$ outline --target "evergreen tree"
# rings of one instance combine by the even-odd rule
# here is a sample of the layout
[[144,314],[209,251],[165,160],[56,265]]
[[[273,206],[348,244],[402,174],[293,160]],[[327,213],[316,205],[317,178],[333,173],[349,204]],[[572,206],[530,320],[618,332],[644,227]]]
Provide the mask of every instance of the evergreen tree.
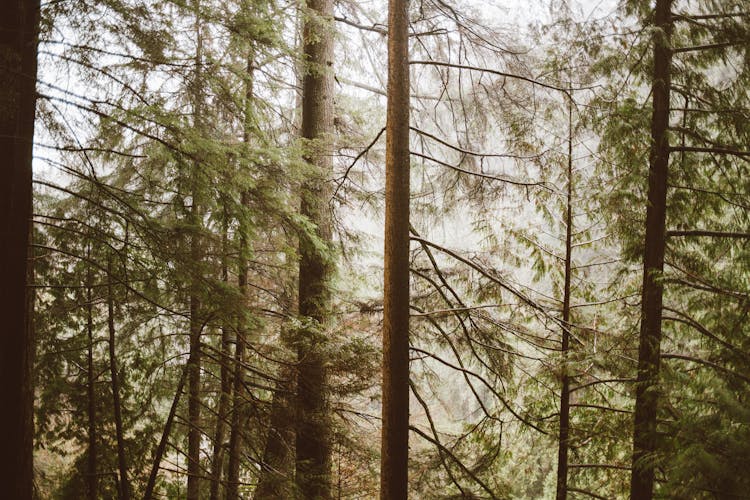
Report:
[[0,341],[0,397],[9,406],[0,423],[0,444],[7,467],[3,467],[3,482],[7,487],[7,494],[20,499],[31,499],[33,482],[32,463],[33,423],[32,412],[33,398],[32,369],[34,349],[33,345],[31,309],[26,290],[31,267],[27,265],[30,236],[32,150],[35,114],[37,61],[37,42],[39,22],[39,2],[20,0],[8,2],[0,29],[0,83],[2,87],[2,109],[0,121],[0,149],[6,163],[3,169],[0,193],[1,205],[0,240],[0,283],[0,298],[4,307],[5,324]]

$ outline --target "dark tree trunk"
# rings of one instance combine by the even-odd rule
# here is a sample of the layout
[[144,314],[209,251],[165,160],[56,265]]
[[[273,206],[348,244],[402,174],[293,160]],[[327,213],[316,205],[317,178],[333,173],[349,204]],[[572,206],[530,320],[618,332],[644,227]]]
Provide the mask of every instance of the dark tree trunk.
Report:
[[32,376],[33,345],[27,307],[27,268],[28,246],[30,239],[32,146],[34,131],[37,61],[37,37],[39,22],[39,0],[10,0],[3,3],[3,11],[0,17],[0,136],[0,154],[3,164],[0,174],[0,303],[3,309],[3,324],[0,330],[0,399],[5,407],[0,414],[0,460],[4,465],[0,469],[0,482],[3,486],[3,494],[9,498],[23,500],[32,498],[33,484],[32,451],[33,445]]
[[222,328],[221,376],[221,392],[217,412],[217,418],[214,436],[212,459],[210,496],[210,500],[218,500],[220,497],[220,490],[221,478],[224,460],[224,446],[226,423],[232,388],[230,369],[230,365],[231,359],[229,351],[230,341],[230,330],[227,326]]
[[113,409],[114,413],[117,447],[119,478],[119,498],[122,500],[130,500],[130,485],[128,477],[128,471],[124,439],[123,421],[122,416],[120,393],[120,384],[117,365],[116,348],[115,312],[114,307],[113,285],[111,255],[108,262],[108,295],[107,299],[108,315],[109,350],[111,390],[113,397]]
[[[199,176],[202,165],[197,159],[193,164],[193,170],[190,176],[192,201],[189,216],[192,233],[190,239],[190,250],[191,276],[189,306],[190,316],[189,323],[190,337],[188,379],[188,413],[187,500],[200,500],[200,479],[202,472],[200,461],[201,425],[201,366],[202,362],[201,341],[202,326],[200,322],[201,306],[199,296],[201,262],[200,235],[202,223],[201,212],[201,189]],[[203,131],[202,120],[203,97],[202,92],[202,41],[200,7],[200,0],[194,0],[196,45],[195,60],[195,76],[192,90],[194,126],[196,130]]]
[[[297,417],[296,442],[296,482],[299,494],[306,499],[328,499],[331,495],[331,458],[332,450],[330,420],[328,413],[326,361],[323,346],[326,341],[326,328],[330,312],[330,295],[329,284],[333,267],[330,254],[321,251],[308,235],[301,234],[300,241],[299,288],[299,313],[306,325],[300,330],[297,342],[298,366],[296,411]],[[302,136],[307,141],[306,161],[316,168],[303,185],[301,197],[301,213],[315,226],[318,240],[329,247],[331,240],[331,220],[329,210],[332,163],[331,146],[333,131],[333,0],[310,0],[307,5],[310,12],[305,17],[303,36],[305,70],[303,75]]]
[[273,396],[270,413],[269,430],[267,435],[259,481],[254,496],[254,500],[272,500],[280,498],[293,498],[293,489],[292,484],[294,468],[294,426],[291,416],[292,402],[290,397],[292,382],[292,374],[287,370],[281,374],[281,378],[286,384],[280,383]]
[[[88,442],[85,481],[87,488],[87,499],[96,500],[98,495],[97,456],[96,415],[94,358],[93,354],[94,343],[93,328],[93,298],[91,286],[92,275],[90,265],[87,261],[88,266],[86,277],[86,321],[87,343],[87,432]],[[87,259],[91,259],[90,248],[90,243],[87,252]]]
[[[238,500],[239,494],[240,447],[242,442],[242,432],[241,425],[244,405],[242,392],[244,372],[243,363],[246,339],[245,319],[244,314],[239,314],[237,320],[237,331],[235,349],[234,370],[232,384],[232,406],[230,430],[227,495],[226,500]],[[243,141],[246,145],[250,144],[252,127],[252,106],[254,82],[253,77],[253,71],[255,55],[252,44],[247,57],[246,70],[245,105],[244,112]],[[247,260],[249,228],[246,217],[241,216],[239,226],[238,273],[238,286],[240,294],[244,300],[247,296],[247,279],[248,267]],[[241,195],[241,205],[244,210],[249,202],[249,193],[244,191]]]
[[[232,403],[230,427],[227,491],[226,500],[235,500],[239,499],[239,472],[241,455],[240,451],[243,433],[241,427],[244,403],[243,386],[244,369],[243,365],[245,345],[245,330],[240,319],[237,334],[235,352],[232,394]],[[239,287],[242,297],[246,295],[247,281],[247,267],[245,256],[247,243],[246,232],[241,228],[240,234]],[[243,194],[242,200],[244,205],[247,197]]]
[[557,480],[556,499],[563,500],[567,499],[568,462],[570,415],[570,377],[568,373],[568,357],[571,325],[570,320],[571,276],[572,244],[572,198],[573,192],[572,147],[573,143],[572,114],[572,95],[568,100],[569,128],[567,174],[566,222],[565,261],[562,321],[562,345],[563,369],[561,391]]
[[161,462],[169,440],[173,423],[177,412],[177,408],[183,392],[187,378],[190,365],[186,364],[182,372],[176,389],[174,398],[159,442],[154,452],[152,461],[151,469],[144,493],[143,499],[148,500],[152,499]]
[[672,0],[656,0],[655,24],[658,29],[654,34],[654,62],[652,87],[653,101],[653,110],[651,126],[651,144],[645,240],[644,244],[642,302],[640,338],[633,443],[633,456],[630,497],[635,500],[649,500],[653,497],[654,474],[654,455],[657,448],[656,422],[657,416],[663,289],[661,279],[664,263],[667,185],[668,177],[669,146],[667,133],[669,122],[669,105],[671,70],[671,55],[670,40],[672,31],[671,8]]
[[388,94],[387,113],[385,237],[384,262],[383,361],[383,383],[381,459],[381,488],[380,495],[382,500],[406,500],[408,490],[409,369],[409,209],[410,191],[409,95],[408,32],[408,2],[404,0],[389,0],[388,43]]
[[[229,326],[223,325],[220,352],[220,395],[218,404],[211,465],[211,471],[210,500],[219,500],[220,482],[224,459],[224,444],[227,413],[231,396],[232,383],[230,371],[231,359],[230,348],[231,342]],[[222,281],[228,285],[228,233],[229,217],[225,204],[222,237]]]
[[[201,403],[201,337],[202,327],[199,320],[200,308],[200,301],[198,297],[198,278],[193,278],[189,301],[190,321],[189,319],[190,341],[188,364],[188,454],[188,483],[187,496],[188,500],[199,500],[200,490],[200,477],[201,473],[200,460],[201,424],[200,422]],[[198,228],[195,224],[192,229],[196,232],[191,238],[191,261],[199,265],[199,254],[197,238]],[[192,211],[196,211],[195,200],[194,196],[194,205]],[[198,217],[193,217],[194,223]]]

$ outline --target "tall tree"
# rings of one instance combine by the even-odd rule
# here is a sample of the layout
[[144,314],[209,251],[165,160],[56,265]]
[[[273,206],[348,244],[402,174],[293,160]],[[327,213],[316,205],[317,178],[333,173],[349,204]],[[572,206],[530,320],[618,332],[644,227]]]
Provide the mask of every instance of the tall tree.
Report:
[[304,324],[297,340],[298,369],[297,382],[296,480],[299,494],[308,499],[326,499],[331,497],[331,470],[332,436],[328,404],[328,386],[325,349],[331,304],[330,281],[334,270],[330,250],[332,231],[329,203],[331,198],[333,120],[334,116],[333,87],[333,0],[310,0],[304,14],[303,41],[302,137],[305,141],[305,159],[312,168],[302,188],[300,213],[314,226],[311,234],[301,232],[299,247],[299,313]]
[[[247,331],[245,325],[246,317],[242,314],[238,314],[232,381],[232,407],[230,429],[228,475],[227,500],[233,500],[239,498],[239,480],[241,440],[243,434],[241,426],[243,411],[243,379],[245,371],[243,365]],[[243,145],[249,146],[252,135],[253,74],[255,58],[253,42],[251,40],[246,61],[246,67],[243,112]],[[247,298],[249,235],[250,228],[246,217],[241,217],[239,224],[238,273],[238,288],[244,306]],[[242,208],[247,208],[249,196],[247,191],[243,191],[240,196],[240,203]],[[244,168],[251,167],[245,163]]]
[[[247,330],[238,324],[235,346],[232,381],[232,406],[230,424],[229,450],[226,500],[235,500],[239,498],[239,483],[242,435],[243,434],[241,426],[243,411],[244,390],[243,383],[245,370],[243,365]],[[247,275],[248,271],[246,257],[248,243],[246,224],[240,224],[240,231],[238,273],[238,285],[241,296],[245,297],[247,293]],[[241,200],[244,205],[248,199],[243,192]]]
[[94,355],[95,343],[93,317],[94,301],[92,290],[91,243],[88,243],[86,253],[86,291],[85,298],[86,320],[86,355],[87,421],[87,435],[88,441],[85,477],[87,500],[95,500],[98,496],[98,476],[97,423],[95,386],[96,382],[96,369],[94,361]]
[[[210,476],[211,480],[209,498],[211,500],[218,500],[224,459],[225,423],[227,419],[232,388],[232,381],[230,370],[232,365],[230,348],[231,340],[231,329],[228,321],[221,326],[221,337],[219,354],[220,372],[220,391],[216,414],[216,422],[213,439],[213,447]],[[230,221],[227,206],[228,200],[224,197],[222,210],[221,261],[221,279],[224,284],[228,284],[229,279],[228,258],[229,247],[228,234]]]
[[[201,335],[203,327],[201,323],[200,282],[199,276],[201,267],[200,229],[202,225],[201,169],[204,165],[197,159],[192,162],[189,177],[189,189],[191,200],[188,217],[192,232],[190,236],[189,261],[194,268],[190,270],[189,315],[188,403],[188,429],[187,472],[188,476],[187,493],[188,500],[198,500],[200,496],[200,479],[203,474],[200,463],[201,423],[201,366],[202,362]],[[203,43],[201,8],[201,0],[195,0],[193,4],[195,19],[195,36],[196,44],[194,60],[195,72],[190,91],[193,111],[193,125],[199,135],[203,130],[203,91],[202,87]]]
[[558,439],[558,455],[556,500],[563,500],[567,499],[568,483],[568,461],[570,426],[570,377],[567,364],[569,355],[571,326],[570,314],[571,294],[573,216],[572,211],[573,181],[573,99],[572,94],[568,96],[568,135],[566,203],[565,214],[565,244],[563,298],[562,313],[562,348],[563,364],[560,405],[560,419]]
[[388,29],[388,92],[386,134],[386,192],[384,266],[383,359],[381,466],[381,485],[380,496],[382,500],[399,500],[407,498],[408,488],[409,378],[409,230],[410,170],[409,119],[408,2],[403,0],[389,0]]
[[37,42],[39,22],[39,0],[13,0],[4,3],[4,11],[0,26],[0,155],[3,159],[3,167],[0,176],[0,302],[4,308],[2,333],[0,333],[0,398],[7,407],[0,418],[0,448],[4,465],[0,470],[0,479],[6,496],[20,500],[32,498],[32,372],[33,346],[27,300],[27,251],[30,238],[32,155],[35,114],[37,59]]
[[112,257],[110,253],[107,264],[107,317],[110,384],[112,395],[113,409],[117,447],[117,459],[119,476],[118,487],[119,500],[130,500],[130,483],[128,475],[128,469],[124,435],[124,427],[122,413],[121,391],[120,376],[118,369],[116,350],[115,303],[113,277]]
[[662,277],[666,244],[666,211],[668,170],[670,146],[668,136],[670,104],[671,66],[672,49],[670,40],[673,28],[671,8],[673,0],[657,0],[654,12],[654,49],[652,91],[651,145],[649,161],[648,196],[643,261],[643,281],[641,297],[641,319],[633,442],[632,470],[630,495],[633,500],[650,500],[653,495],[654,475],[655,469],[653,457],[657,447],[657,436],[656,432],[659,376],[661,348],[663,292]]

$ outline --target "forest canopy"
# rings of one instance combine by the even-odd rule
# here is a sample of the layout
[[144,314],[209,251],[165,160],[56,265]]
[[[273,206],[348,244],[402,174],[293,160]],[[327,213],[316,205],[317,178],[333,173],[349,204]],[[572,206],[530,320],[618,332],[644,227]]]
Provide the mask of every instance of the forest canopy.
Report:
[[12,0],[0,25],[0,302],[5,306],[0,346],[0,453],[9,465],[0,476],[9,499],[422,499],[749,498],[750,485],[750,14],[750,0],[546,0],[522,1],[372,0]]

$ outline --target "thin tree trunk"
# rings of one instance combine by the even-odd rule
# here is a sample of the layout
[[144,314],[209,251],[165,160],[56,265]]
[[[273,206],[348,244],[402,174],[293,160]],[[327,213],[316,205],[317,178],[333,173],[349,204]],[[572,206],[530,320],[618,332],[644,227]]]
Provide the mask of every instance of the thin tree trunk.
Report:
[[[202,326],[199,319],[201,305],[199,297],[199,280],[195,273],[200,273],[200,243],[199,238],[201,222],[200,212],[201,208],[200,196],[199,175],[201,164],[195,160],[191,174],[191,186],[192,204],[189,215],[192,232],[190,243],[191,278],[189,303],[190,317],[189,323],[190,335],[190,342],[188,380],[188,415],[187,500],[200,500],[200,478],[202,474],[200,462],[201,422],[201,338]],[[198,131],[202,131],[202,95],[201,91],[202,79],[202,41],[200,7],[200,0],[194,0],[195,18],[196,47],[195,60],[195,77],[192,83],[193,112],[194,126]]]
[[[85,481],[87,488],[87,499],[96,500],[98,492],[97,459],[97,447],[96,424],[95,380],[93,350],[94,346],[93,323],[93,298],[91,286],[92,275],[89,262],[87,263],[86,284],[86,321],[87,343],[87,434],[88,442]],[[87,259],[90,259],[90,243],[87,252]]]
[[670,41],[672,30],[671,6],[673,0],[657,0],[655,11],[655,24],[658,29],[654,34],[654,61],[652,91],[653,97],[653,110],[651,126],[651,146],[648,191],[648,200],[643,263],[642,310],[634,424],[631,487],[631,498],[635,500],[649,500],[653,497],[654,474],[654,456],[657,446],[656,422],[657,414],[663,292],[662,276],[664,262],[667,184],[668,178],[669,145],[667,132],[669,123],[669,104],[671,73],[671,56]]
[[237,500],[239,497],[239,478],[240,448],[242,432],[241,425],[241,418],[243,402],[242,399],[242,379],[244,372],[242,365],[244,354],[244,340],[239,340],[240,332],[238,332],[235,350],[235,358],[233,380],[233,394],[231,415],[229,449],[228,474],[226,500]]
[[[188,500],[199,500],[199,478],[201,474],[200,459],[201,423],[200,425],[201,403],[201,334],[202,328],[199,321],[200,301],[197,295],[197,284],[193,282],[189,301],[190,321],[189,319],[190,341],[188,364],[188,449],[188,485],[187,496]],[[196,235],[194,233],[191,244],[191,261],[198,263]]]
[[0,92],[2,107],[0,114],[0,156],[3,160],[3,167],[0,173],[0,303],[3,309],[3,325],[0,331],[0,398],[5,408],[0,414],[0,460],[4,465],[0,469],[0,482],[7,497],[22,500],[31,499],[33,491],[33,416],[32,361],[34,352],[27,301],[27,259],[31,233],[32,163],[32,147],[34,132],[37,62],[37,37],[39,22],[39,0],[11,0],[4,3],[3,13],[0,19]]
[[183,369],[179,379],[174,398],[159,442],[153,454],[151,469],[143,497],[144,500],[152,500],[160,465],[168,442],[174,420],[181,397],[188,375],[190,365],[186,364]]
[[[230,351],[230,328],[224,324],[222,331],[220,357],[220,375],[221,391],[218,405],[211,466],[210,500],[218,500],[224,455],[225,424],[232,388],[230,369],[231,356]],[[228,285],[228,230],[229,218],[225,205],[224,210],[224,221],[222,233],[222,281]]]
[[280,498],[293,498],[293,489],[292,485],[294,466],[294,457],[293,450],[295,434],[293,422],[291,418],[292,401],[290,397],[293,374],[288,370],[284,370],[280,377],[286,384],[280,383],[272,398],[271,405],[269,426],[258,485],[254,495],[254,500],[272,500]]
[[116,334],[114,318],[114,304],[112,270],[111,255],[108,262],[108,298],[107,296],[110,369],[111,389],[113,397],[113,405],[116,434],[119,477],[119,498],[122,500],[130,500],[130,485],[128,477],[128,471],[124,441],[123,426],[120,395],[120,385],[116,357],[116,346],[115,342]]
[[[331,495],[331,459],[332,449],[330,419],[328,414],[326,361],[323,346],[326,341],[326,328],[330,312],[330,296],[329,283],[333,267],[331,257],[316,244],[310,236],[303,233],[300,237],[299,292],[299,313],[306,325],[300,329],[297,344],[298,365],[296,410],[297,418],[296,441],[296,482],[299,494],[306,499],[329,499]],[[329,248],[332,234],[329,207],[331,195],[329,179],[332,171],[331,145],[333,132],[333,0],[309,0],[303,30],[303,49],[305,65],[303,77],[302,136],[306,141],[306,161],[315,168],[302,187],[301,212],[316,228],[316,238]]]
[[[226,500],[237,500],[239,496],[240,447],[242,440],[242,431],[241,426],[244,402],[243,401],[243,383],[244,371],[243,364],[245,345],[245,330],[242,326],[243,321],[240,317],[237,333],[235,352],[232,394],[232,404],[230,430],[227,494]],[[247,267],[245,255],[247,242],[245,228],[241,226],[240,235],[240,243],[239,272],[238,283],[241,295],[245,297],[247,285]],[[243,207],[246,201],[246,196],[243,192],[242,199]]]
[[406,500],[408,491],[409,364],[409,235],[410,163],[409,128],[408,4],[407,0],[389,0],[388,43],[388,89],[386,143],[386,198],[385,221],[383,339],[383,389],[381,456],[381,482],[380,499],[385,500]]
[[[239,496],[240,447],[242,440],[241,420],[244,405],[242,396],[244,371],[243,362],[246,338],[245,319],[243,314],[238,314],[232,394],[232,407],[230,429],[227,500],[237,500]],[[243,133],[243,142],[246,146],[250,143],[252,126],[253,77],[254,57],[254,49],[251,45],[247,58],[246,73],[245,102]],[[248,268],[247,263],[248,239],[249,230],[246,217],[241,216],[239,226],[238,286],[241,298],[245,299],[247,294],[247,278]],[[243,209],[249,204],[249,194],[243,190],[241,194],[241,205]]]
[[573,143],[572,116],[573,112],[572,95],[568,99],[569,128],[567,174],[566,226],[564,286],[562,320],[563,324],[562,335],[562,345],[563,367],[560,410],[560,418],[556,500],[563,500],[567,498],[569,436],[570,416],[570,377],[568,373],[568,356],[570,337],[571,264],[572,256],[572,202],[573,186],[572,155]]

